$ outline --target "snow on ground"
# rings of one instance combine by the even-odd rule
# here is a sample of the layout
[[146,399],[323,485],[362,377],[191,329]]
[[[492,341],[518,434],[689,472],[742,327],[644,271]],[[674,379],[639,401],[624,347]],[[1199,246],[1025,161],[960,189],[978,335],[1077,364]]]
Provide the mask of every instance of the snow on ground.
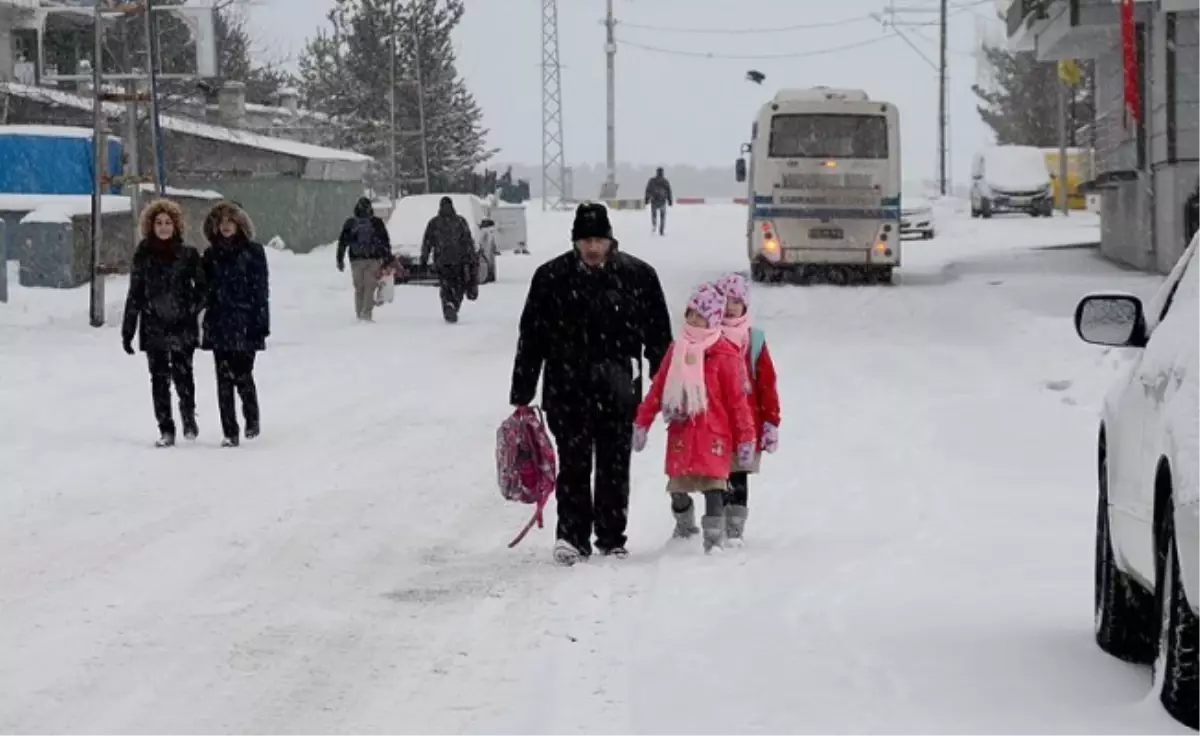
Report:
[[[108,328],[87,328],[87,292],[18,289],[0,311],[0,652],[0,730],[31,732],[1037,732],[1181,732],[1147,697],[1150,671],[1107,658],[1091,641],[1091,577],[1096,407],[1120,357],[1079,343],[1069,321],[1077,296],[1104,287],[1151,293],[1159,279],[1111,267],[1087,249],[1031,249],[1096,240],[1094,217],[976,221],[945,211],[936,240],[908,243],[897,287],[763,287],[752,296],[781,373],[782,449],[752,482],[748,547],[711,557],[668,540],[672,522],[663,488],[661,424],[634,465],[629,558],[564,569],[551,565],[551,529],[536,531],[514,551],[504,548],[530,509],[505,503],[494,488],[493,434],[506,406],[517,315],[534,265],[566,246],[571,214],[529,210],[532,257],[509,255],[458,326],[442,324],[434,289],[404,286],[371,326],[354,323],[348,275],[337,273],[329,248],[304,256],[271,252],[274,335],[258,369],[265,435],[235,451],[220,451],[211,358],[196,358],[202,438],[193,446],[157,451],[144,358],[123,355],[118,334],[124,280],[108,281]],[[650,236],[647,213],[613,212],[622,247],[655,263],[676,309],[696,281],[743,267],[744,207],[675,207],[666,239]]]

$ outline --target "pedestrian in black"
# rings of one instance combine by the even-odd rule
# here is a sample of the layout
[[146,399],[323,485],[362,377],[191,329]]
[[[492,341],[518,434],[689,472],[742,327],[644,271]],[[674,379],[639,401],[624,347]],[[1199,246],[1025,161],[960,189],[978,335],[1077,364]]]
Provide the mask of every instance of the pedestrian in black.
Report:
[[239,446],[239,430],[234,394],[240,396],[245,424],[245,438],[254,439],[261,431],[259,402],[253,372],[257,352],[265,349],[265,341],[270,333],[268,264],[263,246],[255,241],[253,223],[242,207],[230,202],[220,202],[211,210],[204,222],[204,234],[211,246],[202,257],[208,287],[203,322],[202,349],[213,351],[216,371],[218,402],[224,439],[222,447]]
[[354,289],[354,300],[357,319],[364,321],[373,321],[373,310],[375,306],[375,297],[381,270],[392,258],[390,238],[385,223],[375,215],[370,199],[363,197],[356,202],[354,216],[345,220],[339,237],[336,257],[338,271],[344,271],[347,250],[350,258]]
[[419,261],[420,270],[426,269],[431,257],[440,283],[440,297],[444,319],[449,323],[456,323],[464,296],[473,300],[478,294],[478,255],[469,224],[464,217],[456,213],[453,202],[447,195],[440,200],[439,211],[428,223],[424,234]]
[[650,205],[652,222],[651,233],[657,230],[660,235],[665,235],[666,206],[673,206],[673,196],[671,186],[664,174],[664,169],[660,166],[656,171],[656,175],[647,181],[645,193],[645,204]]
[[[642,357],[646,359],[652,377],[672,340],[670,320],[658,274],[649,264],[619,250],[604,205],[589,203],[578,206],[572,231],[573,248],[536,269],[521,316],[509,403],[523,407],[533,402],[543,370],[542,403],[560,458],[556,492],[558,519],[554,557],[561,564],[570,565],[591,555],[593,529],[600,554],[625,558],[633,420],[642,396]],[[595,494],[592,489],[593,457],[595,464]]]
[[184,243],[184,219],[180,207],[169,200],[154,200],[140,214],[139,225],[142,238],[134,253],[122,325],[123,346],[127,354],[134,355],[133,339],[138,336],[140,349],[146,354],[150,373],[153,403],[159,431],[158,447],[170,447],[176,443],[176,426],[171,405],[171,383],[175,384],[185,439],[195,439],[198,434],[195,407],[193,359],[198,340],[198,316],[204,293],[203,272],[198,251]]

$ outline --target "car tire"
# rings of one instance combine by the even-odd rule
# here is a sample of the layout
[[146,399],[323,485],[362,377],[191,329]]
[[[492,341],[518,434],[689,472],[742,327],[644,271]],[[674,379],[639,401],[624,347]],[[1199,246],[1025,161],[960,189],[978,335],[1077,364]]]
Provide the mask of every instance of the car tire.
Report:
[[1158,654],[1154,663],[1154,683],[1161,704],[1174,719],[1194,730],[1199,728],[1197,705],[1197,618],[1192,612],[1183,590],[1173,522],[1173,509],[1168,508],[1165,513],[1165,521],[1160,532],[1165,539],[1165,556],[1160,561],[1157,572],[1155,610],[1159,612],[1159,627]]
[[486,256],[481,253],[478,257],[477,262],[477,283],[482,284],[490,283],[493,279],[493,270]]
[[1142,664],[1152,663],[1154,656],[1154,643],[1152,636],[1153,598],[1117,567],[1111,539],[1108,502],[1108,475],[1106,446],[1103,439],[1099,449],[1099,486],[1095,536],[1094,580],[1094,620],[1096,641],[1101,649],[1111,655],[1125,661]]
[[924,232],[922,236],[923,240],[930,240],[934,238],[934,230],[929,230]]
[[986,198],[982,198],[980,202],[980,217],[986,219],[990,219],[993,213],[990,200]]

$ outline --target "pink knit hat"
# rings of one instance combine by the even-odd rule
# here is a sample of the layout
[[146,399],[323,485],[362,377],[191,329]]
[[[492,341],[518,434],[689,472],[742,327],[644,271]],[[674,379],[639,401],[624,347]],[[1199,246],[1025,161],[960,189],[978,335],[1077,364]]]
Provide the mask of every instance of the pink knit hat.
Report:
[[727,299],[741,301],[749,306],[749,284],[745,277],[740,274],[736,273],[730,273],[722,277],[715,282],[716,287],[724,294]]
[[723,318],[726,302],[726,296],[712,283],[704,283],[695,288],[688,302],[688,309],[696,312],[704,318],[710,329],[720,327]]

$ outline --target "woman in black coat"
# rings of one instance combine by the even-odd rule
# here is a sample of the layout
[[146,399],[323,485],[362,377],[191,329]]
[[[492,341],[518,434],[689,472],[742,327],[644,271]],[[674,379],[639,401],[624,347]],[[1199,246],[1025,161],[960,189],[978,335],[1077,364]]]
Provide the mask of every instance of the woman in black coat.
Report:
[[247,440],[260,434],[260,413],[256,387],[253,375],[256,353],[265,349],[265,339],[270,334],[268,266],[263,246],[254,241],[253,223],[242,207],[230,202],[220,202],[211,210],[204,223],[204,234],[211,246],[202,257],[207,286],[201,348],[214,352],[219,405],[225,448],[239,445],[239,428],[234,399],[235,390],[241,399]]
[[173,381],[178,395],[184,435],[187,439],[195,439],[198,433],[195,412],[193,358],[198,342],[198,315],[204,296],[204,275],[197,250],[183,243],[184,221],[180,206],[166,200],[154,200],[140,214],[139,222],[142,239],[134,253],[122,325],[123,346],[127,354],[134,355],[133,339],[138,335],[140,349],[146,353],[151,380],[153,405],[160,433],[157,447],[169,447],[175,445],[176,429],[171,404],[170,386]]

